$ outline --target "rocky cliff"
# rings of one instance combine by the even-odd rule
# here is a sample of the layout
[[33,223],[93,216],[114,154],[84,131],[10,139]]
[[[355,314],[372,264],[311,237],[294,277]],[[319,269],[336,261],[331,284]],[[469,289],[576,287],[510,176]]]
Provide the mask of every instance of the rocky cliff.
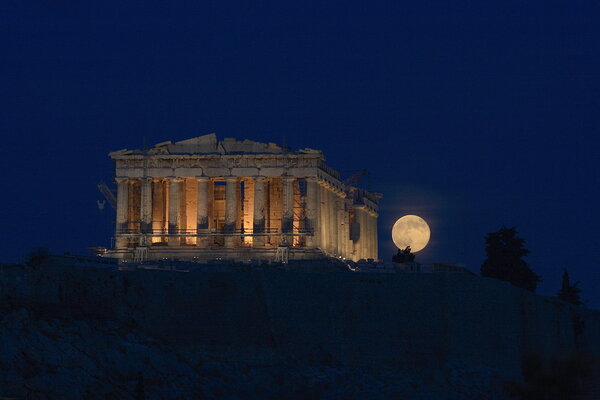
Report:
[[506,379],[520,379],[522,356],[533,353],[547,360],[578,351],[599,357],[600,318],[598,313],[526,292],[505,283],[464,274],[389,274],[240,268],[231,270],[177,271],[138,270],[132,271],[53,264],[30,268],[14,265],[0,267],[0,292],[4,306],[1,328],[2,342],[0,396],[32,396],[36,398],[161,398],[361,398],[453,399],[504,398],[501,387]]

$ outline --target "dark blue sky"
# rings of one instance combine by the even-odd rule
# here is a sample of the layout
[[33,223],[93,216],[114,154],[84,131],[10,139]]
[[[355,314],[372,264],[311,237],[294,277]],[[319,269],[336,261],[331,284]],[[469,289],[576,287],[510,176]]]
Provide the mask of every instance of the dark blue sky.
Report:
[[0,117],[3,188],[0,203],[4,226],[1,244],[3,261],[20,261],[33,246],[46,245],[54,252],[86,252],[86,247],[108,244],[112,229],[113,210],[98,211],[95,201],[101,198],[95,184],[113,178],[113,166],[106,154],[110,151],[217,132],[217,136],[280,142],[296,147],[322,148],[330,165],[346,174],[364,168],[371,170],[370,189],[384,193],[379,226],[381,257],[389,260],[395,250],[388,232],[396,218],[409,213],[423,216],[433,228],[431,244],[417,256],[420,261],[462,262],[477,273],[484,258],[484,234],[504,226],[516,226],[530,250],[529,265],[545,279],[538,292],[553,295],[559,288],[562,268],[569,267],[573,279],[582,281],[583,296],[593,307],[600,307],[600,263],[598,206],[600,202],[599,142],[600,120],[600,2],[519,2],[343,2],[309,5],[302,2],[87,2],[51,1],[3,1],[0,7]]

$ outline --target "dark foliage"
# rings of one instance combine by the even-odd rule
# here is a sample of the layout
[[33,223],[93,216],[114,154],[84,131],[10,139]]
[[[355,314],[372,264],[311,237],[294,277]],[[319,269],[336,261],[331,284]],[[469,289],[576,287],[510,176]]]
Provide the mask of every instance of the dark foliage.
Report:
[[392,262],[399,263],[413,262],[415,258],[415,254],[411,253],[411,249],[409,245],[403,250],[399,249],[397,253],[397,254],[392,257]]
[[589,384],[593,369],[592,359],[583,353],[576,353],[557,358],[544,362],[537,354],[529,353],[522,361],[523,382],[511,381],[507,383],[506,390],[511,397],[523,400],[576,400],[582,398]]
[[581,305],[580,294],[581,290],[577,285],[581,282],[577,282],[572,285],[570,283],[569,275],[567,269],[565,268],[563,273],[562,280],[562,285],[560,290],[557,294],[557,298],[575,305]]
[[496,232],[488,233],[485,238],[487,258],[482,265],[481,270],[481,275],[487,277],[503,280],[511,283],[516,286],[530,291],[535,292],[537,285],[542,279],[533,272],[522,258],[530,252],[524,248],[524,239],[517,237],[517,232],[515,228],[508,228],[504,227]]
[[137,378],[137,382],[135,388],[135,400],[145,400],[146,397],[145,394],[144,378],[142,374],[143,373],[139,373]]
[[30,267],[37,267],[41,265],[48,259],[49,255],[49,251],[47,247],[38,247],[31,250],[27,256],[26,265]]

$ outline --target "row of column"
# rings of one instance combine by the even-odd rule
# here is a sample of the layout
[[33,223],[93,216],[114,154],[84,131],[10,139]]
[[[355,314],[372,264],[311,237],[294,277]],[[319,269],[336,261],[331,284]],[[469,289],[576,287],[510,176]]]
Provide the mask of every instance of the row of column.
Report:
[[[306,178],[305,229],[314,233],[306,237],[306,248],[320,248],[333,256],[348,258],[377,258],[377,218],[363,207],[356,208],[356,220],[360,225],[360,240],[353,246],[349,238],[350,234],[349,217],[345,205],[344,194],[336,192],[314,178]],[[225,236],[225,247],[235,247],[239,239],[235,234],[238,218],[238,186],[241,178],[227,176],[225,192],[225,218],[224,233],[228,233],[232,236]],[[266,237],[259,234],[265,233],[265,187],[266,177],[254,177],[253,221],[252,227],[257,236],[253,236],[252,247],[264,247]],[[167,226],[169,235],[177,235],[182,225],[180,207],[183,178],[168,178],[164,184],[168,195]],[[293,186],[295,178],[283,175],[282,214],[282,231],[288,244],[292,243],[291,236],[284,235],[293,231]],[[210,177],[197,177],[198,184],[197,203],[197,232],[207,231],[209,227],[209,215]],[[140,233],[152,233],[152,178],[141,178],[140,209]],[[117,233],[127,233],[129,226],[128,203],[130,179],[117,177]],[[117,248],[127,247],[127,238],[117,235]],[[180,241],[180,236],[169,236],[168,245],[177,245]],[[208,247],[208,240],[198,236],[197,245],[201,247]]]
[[377,216],[370,212],[364,206],[356,208],[356,216],[360,226],[360,236],[356,248],[356,259],[367,259],[371,258],[376,259],[378,258],[377,221]]
[[[345,204],[345,193],[330,187],[326,184],[322,182],[315,182],[315,196],[313,196],[318,204],[317,214],[318,228],[313,239],[318,247],[319,247],[331,256],[343,258],[352,258],[352,243],[350,240],[350,235],[349,214]],[[307,193],[310,193],[311,186],[309,184]]]
[[[128,212],[129,186],[133,180],[125,178],[117,178],[117,248],[127,247],[127,239],[123,237],[119,238],[119,234],[128,233],[130,216]],[[168,178],[165,183],[169,198],[168,205],[168,234],[173,235],[179,234],[182,223],[180,219],[180,195],[184,178]],[[235,177],[227,177],[225,192],[225,216],[224,233],[234,235],[238,219],[238,186],[241,178]],[[141,178],[140,219],[140,233],[152,233],[152,184],[153,178]],[[258,234],[265,233],[265,177],[254,177],[254,186],[253,231]],[[209,189],[210,177],[198,177],[197,210],[197,232],[208,229],[209,205]],[[283,176],[282,217],[282,233],[289,233],[293,232],[293,191],[294,177]],[[314,180],[310,192],[307,196],[306,225],[314,229],[316,222],[316,203],[314,197]],[[225,236],[225,247],[235,247],[237,238],[235,236]],[[264,246],[264,236],[255,236],[253,242],[254,248]],[[169,244],[175,245],[179,241],[179,236],[169,236]],[[284,236],[291,245],[291,236]],[[203,241],[199,239],[198,244],[203,245]]]

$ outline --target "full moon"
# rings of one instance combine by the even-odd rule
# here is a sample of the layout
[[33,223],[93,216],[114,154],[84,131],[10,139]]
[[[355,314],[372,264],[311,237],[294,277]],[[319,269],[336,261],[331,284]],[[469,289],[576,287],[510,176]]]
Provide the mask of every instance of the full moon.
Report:
[[404,249],[408,246],[410,246],[413,253],[422,250],[428,244],[430,237],[430,229],[425,220],[418,216],[414,215],[407,215],[398,219],[393,226],[392,231],[392,239],[395,245],[400,249]]

